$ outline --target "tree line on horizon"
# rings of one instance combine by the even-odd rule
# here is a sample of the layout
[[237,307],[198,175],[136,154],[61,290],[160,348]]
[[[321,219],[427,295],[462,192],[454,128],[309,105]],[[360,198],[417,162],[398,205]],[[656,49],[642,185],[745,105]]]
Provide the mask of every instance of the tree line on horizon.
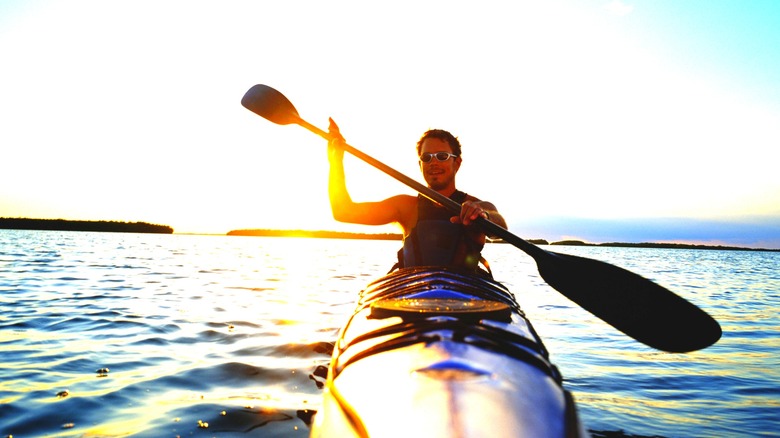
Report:
[[[0,218],[0,229],[68,231],[109,232],[171,234],[175,231],[171,226],[152,224],[144,222],[98,221],[53,219],[9,218]],[[363,233],[331,231],[260,229],[243,229],[228,231],[227,236],[293,237],[380,240],[402,240],[403,236],[399,233]],[[637,248],[677,249],[699,249],[780,252],[780,249],[751,248],[717,245],[705,245],[674,243],[654,243],[650,242],[634,243],[615,242],[601,243],[592,243],[576,240],[565,240],[551,243],[544,239],[526,239],[531,243],[537,245],[569,246],[610,247]],[[489,241],[495,243],[506,243],[499,239]]]
[[57,231],[73,231],[106,232],[143,233],[172,234],[174,231],[172,227],[165,225],[159,225],[142,222],[98,221],[51,219],[9,218],[0,218],[0,229],[34,230]]

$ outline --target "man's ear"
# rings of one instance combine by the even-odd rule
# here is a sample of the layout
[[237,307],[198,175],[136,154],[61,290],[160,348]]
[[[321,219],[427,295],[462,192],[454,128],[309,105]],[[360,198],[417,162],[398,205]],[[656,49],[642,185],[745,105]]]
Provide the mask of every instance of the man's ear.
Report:
[[455,166],[455,172],[457,172],[462,162],[462,158],[460,157],[456,157],[454,158]]

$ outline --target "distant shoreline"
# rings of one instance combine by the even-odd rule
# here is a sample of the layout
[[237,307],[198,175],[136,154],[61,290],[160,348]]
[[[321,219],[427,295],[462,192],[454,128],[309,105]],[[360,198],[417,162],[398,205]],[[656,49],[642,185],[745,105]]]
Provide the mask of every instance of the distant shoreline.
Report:
[[[132,233],[173,234],[175,229],[166,225],[159,225],[142,222],[92,221],[53,219],[0,218],[0,229],[58,231],[75,231]],[[229,231],[227,236],[318,238],[370,240],[385,240],[402,241],[402,233],[363,233],[331,231],[260,229],[241,229]],[[674,243],[656,243],[652,242],[630,243],[619,242],[597,243],[592,243],[576,240],[567,240],[555,242],[549,242],[544,239],[525,239],[536,245],[633,248],[682,249],[769,252],[780,252],[780,249],[752,248],[717,245],[705,245]],[[492,240],[491,243],[506,243],[500,240]]]
[[0,229],[31,230],[60,231],[114,232],[125,233],[139,233],[172,234],[174,231],[171,226],[151,224],[144,222],[93,221],[54,219],[5,218],[0,218]]
[[554,242],[549,245],[574,246],[605,247],[641,248],[676,249],[696,249],[715,250],[738,251],[753,251],[776,252],[780,252],[780,249],[751,248],[717,245],[701,245],[691,244],[669,243],[655,243],[651,242],[633,243],[629,243],[613,242],[596,244],[577,241],[568,240],[566,241]]
[[[233,230],[227,233],[228,236],[280,237],[324,238],[345,239],[376,240],[394,240],[401,241],[403,236],[399,233],[382,233],[378,234],[345,232],[327,231],[258,229],[244,229],[240,230]],[[613,242],[596,244],[575,240],[568,240],[551,243],[544,239],[525,239],[536,245],[606,247],[645,248],[672,249],[692,249],[715,250],[744,251],[757,251],[780,252],[780,249],[749,248],[717,245],[704,245],[669,243],[654,243],[650,242],[632,243]],[[491,243],[505,243],[499,239]]]

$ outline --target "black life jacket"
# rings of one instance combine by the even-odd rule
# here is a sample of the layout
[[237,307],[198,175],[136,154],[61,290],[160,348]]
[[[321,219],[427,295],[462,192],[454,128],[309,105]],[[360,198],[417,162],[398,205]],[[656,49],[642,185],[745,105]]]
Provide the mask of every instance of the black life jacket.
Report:
[[[402,248],[398,253],[398,267],[429,266],[448,266],[465,269],[471,271],[479,271],[478,266],[479,262],[485,260],[480,256],[483,245],[474,239],[463,225],[450,223],[450,219],[453,215],[449,210],[418,194],[417,208],[418,214],[417,222],[408,235],[404,239]],[[459,203],[463,203],[467,197],[464,192],[456,191],[449,197]]]

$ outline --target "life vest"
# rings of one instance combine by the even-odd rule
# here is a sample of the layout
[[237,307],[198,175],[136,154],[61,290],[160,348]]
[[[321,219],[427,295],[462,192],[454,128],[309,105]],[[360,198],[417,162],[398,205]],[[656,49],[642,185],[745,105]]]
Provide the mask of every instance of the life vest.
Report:
[[[447,266],[466,269],[472,271],[479,271],[478,267],[479,261],[484,261],[481,256],[483,244],[477,241],[465,226],[451,223],[450,218],[454,215],[445,208],[440,206],[421,195],[418,195],[417,207],[418,217],[417,222],[410,232],[404,239],[402,248],[398,253],[399,267],[427,266]],[[459,203],[463,203],[467,197],[464,192],[456,191],[449,197]]]

